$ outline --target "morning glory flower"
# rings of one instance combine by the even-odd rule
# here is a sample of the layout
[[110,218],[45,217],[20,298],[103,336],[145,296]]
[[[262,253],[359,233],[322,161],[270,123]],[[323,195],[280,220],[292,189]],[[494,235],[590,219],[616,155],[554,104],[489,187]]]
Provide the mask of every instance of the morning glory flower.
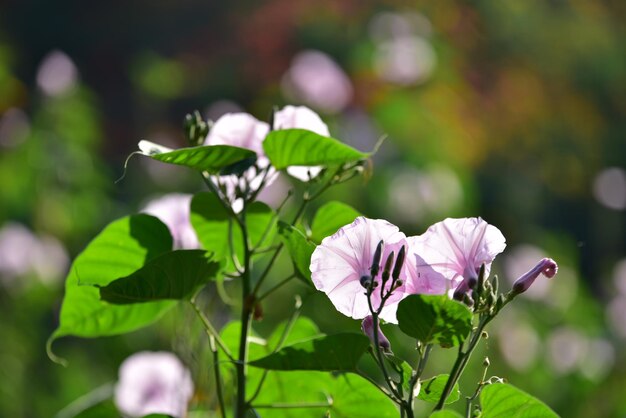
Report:
[[[265,156],[262,144],[269,131],[269,124],[258,120],[249,114],[241,112],[239,113],[227,113],[220,117],[212,126],[203,145],[226,145],[249,149],[257,154],[256,166],[249,167],[240,177],[236,175],[229,175],[219,176],[219,181],[223,184],[227,196],[230,201],[235,212],[239,212],[243,206],[243,200],[237,196],[237,188],[242,189],[247,184],[252,191],[260,188],[265,176],[265,186],[275,179],[275,172],[270,166],[269,159]],[[269,167],[270,172],[265,175],[259,169],[263,170]]]
[[[310,268],[314,285],[317,289],[326,293],[337,310],[347,316],[357,319],[362,319],[371,314],[367,301],[366,290],[361,282],[364,277],[370,277],[380,286],[373,290],[371,297],[373,309],[377,310],[381,304],[380,288],[381,282],[381,271],[373,275],[371,269],[377,247],[382,240],[383,244],[382,255],[380,259],[383,265],[391,253],[398,254],[403,246],[407,246],[406,236],[396,226],[384,220],[374,220],[359,216],[354,222],[341,228],[333,235],[325,238],[312,254]],[[396,323],[397,303],[405,296],[406,270],[403,265],[398,275],[399,283],[383,307],[380,317],[388,322]],[[385,283],[384,291],[390,291],[391,279]],[[379,270],[384,270],[381,265]]]
[[[505,239],[499,229],[479,218],[466,218],[456,219],[448,218],[433,225],[423,235],[406,238],[409,244],[407,263],[410,272],[411,280],[407,285],[407,292],[412,293],[421,293],[442,294],[452,291],[464,282],[468,284],[477,278],[481,265],[485,263],[485,276],[489,275],[491,264],[497,254],[501,253],[506,246]],[[467,285],[468,290],[473,286]]]
[[190,222],[190,207],[192,195],[188,194],[182,194],[172,193],[149,201],[141,211],[159,218],[169,229],[176,249],[196,249],[200,247],[199,241],[193,228]]
[[119,371],[119,380],[115,388],[114,401],[118,409],[127,416],[134,417],[140,417],[151,414],[163,414],[175,417],[186,417],[188,403],[194,393],[194,388],[190,373],[174,354],[167,352],[139,352],[127,358],[122,364]]
[[[327,126],[322,120],[317,113],[304,106],[293,106],[289,105],[278,111],[274,115],[274,130],[287,129],[305,129],[323,136],[331,136]],[[287,173],[292,176],[304,182],[306,182],[318,175],[323,168],[319,166],[292,166],[287,168]]]

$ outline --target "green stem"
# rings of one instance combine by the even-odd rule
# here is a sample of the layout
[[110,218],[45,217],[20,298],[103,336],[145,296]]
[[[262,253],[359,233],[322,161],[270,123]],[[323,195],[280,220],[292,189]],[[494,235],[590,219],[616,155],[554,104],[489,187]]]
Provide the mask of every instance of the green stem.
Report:
[[446,400],[463,372],[465,367],[478,343],[480,340],[483,329],[494,317],[490,315],[480,319],[479,324],[476,330],[472,335],[466,351],[464,353],[462,344],[459,348],[459,353],[451,371],[441,396],[433,411],[435,411],[443,409]]
[[295,277],[296,277],[295,273],[292,273],[291,275],[284,279],[262,294],[256,299],[258,303],[264,299],[272,293],[290,281]]
[[114,383],[107,383],[99,387],[80,397],[72,402],[56,414],[54,418],[72,418],[77,416],[88,409],[108,399],[113,395],[114,389]]
[[213,337],[218,345],[224,352],[229,359],[234,362],[236,361],[229,349],[221,339],[218,332],[213,326],[210,321],[202,311],[198,305],[196,304],[195,299],[188,301],[200,319],[208,334]]
[[254,295],[250,292],[251,266],[251,252],[248,237],[248,232],[246,222],[246,214],[247,206],[244,201],[244,204],[239,221],[242,231],[242,236],[244,248],[244,261],[242,277],[242,296],[240,341],[238,357],[238,361],[236,364],[237,386],[236,405],[236,418],[245,418],[247,408],[246,399],[247,362],[248,358],[248,336],[251,324],[251,318],[254,306]]
[[332,403],[328,402],[324,403],[320,402],[321,403],[306,403],[292,404],[280,403],[262,404],[252,405],[256,409],[285,409],[308,408],[322,408],[331,407]]
[[219,353],[215,344],[215,337],[209,333],[209,342],[210,348],[213,354],[214,369],[217,392],[218,401],[222,418],[226,418],[226,412],[224,399],[223,394],[222,382],[219,361]]

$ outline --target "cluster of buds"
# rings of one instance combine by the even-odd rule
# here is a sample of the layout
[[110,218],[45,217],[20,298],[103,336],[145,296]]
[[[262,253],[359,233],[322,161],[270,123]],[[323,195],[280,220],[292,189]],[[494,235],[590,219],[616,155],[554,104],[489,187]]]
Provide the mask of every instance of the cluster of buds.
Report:
[[[390,252],[385,261],[384,266],[381,271],[381,264],[384,246],[382,239],[378,244],[374,253],[372,264],[370,268],[370,275],[363,275],[360,279],[360,283],[366,290],[366,295],[368,299],[372,313],[380,314],[385,303],[391,296],[395,290],[403,285],[403,281],[399,279],[406,256],[406,246],[401,247],[396,258],[394,252]],[[380,289],[380,304],[376,309],[375,313],[371,303],[371,298],[376,289]]]

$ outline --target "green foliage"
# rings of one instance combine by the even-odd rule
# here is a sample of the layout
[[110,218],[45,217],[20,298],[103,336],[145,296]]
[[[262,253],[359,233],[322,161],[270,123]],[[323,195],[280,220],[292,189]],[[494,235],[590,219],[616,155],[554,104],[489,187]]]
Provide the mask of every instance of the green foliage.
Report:
[[433,412],[430,416],[429,414],[429,418],[463,418],[463,416],[455,411],[449,410],[441,410]]
[[471,330],[472,326],[472,314],[466,306],[443,295],[410,295],[399,303],[397,314],[398,323],[401,330],[406,334],[417,339],[424,344],[435,342],[444,347],[452,347],[463,342]]
[[361,215],[357,210],[346,204],[338,201],[331,201],[319,208],[316,213],[311,226],[311,239],[315,242],[319,244],[324,238],[333,234],[340,228],[353,222],[355,218]]
[[272,164],[276,169],[281,170],[291,166],[319,166],[338,165],[368,158],[368,153],[363,153],[333,138],[325,137],[310,131],[302,129],[285,129],[270,132],[263,143],[263,147]]
[[101,288],[100,291],[101,299],[113,304],[129,304],[168,299],[183,299],[188,298],[202,286],[215,277],[219,267],[218,263],[208,260],[206,252],[202,250],[178,250],[163,254],[151,260],[138,270],[128,276],[116,280]]
[[66,281],[65,294],[60,315],[60,324],[49,340],[49,345],[57,338],[68,335],[84,337],[95,337],[119,334],[132,331],[152,323],[173,306],[174,302],[164,301],[133,305],[113,305],[100,300],[99,289],[86,284],[105,286],[118,278],[127,276],[139,269],[147,262],[170,250],[172,246],[172,239],[166,226],[156,218],[145,214],[139,214],[122,218],[110,224],[97,236],[89,244],[73,263]]
[[486,418],[558,418],[557,414],[541,401],[513,386],[508,384],[497,383],[489,385],[483,389],[480,395],[480,401],[482,409],[481,417]]
[[307,370],[330,371],[355,371],[358,362],[370,345],[369,339],[364,335],[352,333],[341,333],[307,340],[282,348],[277,352],[266,357],[253,361],[249,365],[271,370]]
[[[232,259],[231,248],[233,248],[238,259],[243,261],[243,235],[239,225],[224,207],[217,196],[209,191],[195,194],[191,203],[191,223],[202,246],[213,255],[214,260],[223,262],[229,272],[235,271]],[[276,233],[274,222],[274,211],[262,202],[253,202],[246,210],[246,225],[248,229],[249,242],[254,247],[267,243],[271,243]],[[229,236],[232,236],[232,247],[229,243]]]
[[298,229],[284,222],[280,221],[278,223],[278,230],[281,237],[288,250],[295,268],[298,277],[303,278],[306,283],[310,285],[311,281],[310,262],[312,254],[315,249],[315,245],[307,239],[305,235]]
[[[425,401],[434,403],[438,402],[444,390],[444,388],[448,380],[449,376],[448,374],[441,374],[425,381],[421,382],[421,386],[418,399]],[[456,383],[453,388],[445,403],[448,404],[456,402],[460,398],[460,393],[458,383]]]
[[255,157],[255,153],[248,149],[225,145],[215,145],[211,146],[202,146],[186,148],[182,148],[167,152],[161,152],[157,149],[150,150],[148,156],[159,161],[171,164],[184,166],[201,171],[205,171],[211,174],[218,174],[221,170],[233,165],[244,160],[248,160]]
[[[335,375],[328,373],[309,371],[296,371],[292,372],[271,372],[267,379],[265,388],[252,405],[263,405],[276,404],[284,406],[293,405],[302,407],[274,409],[270,411],[263,409],[257,410],[260,415],[275,418],[317,418],[327,416],[339,418],[389,418],[398,416],[398,411],[393,402],[368,381],[356,375],[350,374],[341,374]],[[318,406],[305,408],[306,404]]]

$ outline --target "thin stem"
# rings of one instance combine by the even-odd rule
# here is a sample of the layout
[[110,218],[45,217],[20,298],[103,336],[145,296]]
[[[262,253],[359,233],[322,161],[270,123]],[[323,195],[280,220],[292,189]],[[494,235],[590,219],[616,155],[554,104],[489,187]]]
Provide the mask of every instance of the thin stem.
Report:
[[285,409],[308,408],[324,408],[333,406],[331,402],[327,402],[325,403],[321,402],[319,403],[306,403],[292,404],[280,403],[262,404],[258,404],[252,405],[256,409]]
[[219,347],[223,350],[226,355],[231,361],[236,362],[236,361],[229,349],[221,339],[218,332],[213,326],[210,321],[197,304],[194,299],[188,301],[200,319],[206,330],[209,335],[215,338],[215,340]]
[[295,277],[296,277],[295,273],[292,273],[291,275],[281,281],[265,292],[256,299],[258,303],[259,302],[266,298],[268,296],[275,291],[290,281]]
[[208,332],[208,329],[206,334],[209,334],[209,342],[210,348],[213,354],[214,368],[215,377],[217,392],[218,401],[222,418],[226,418],[226,412],[224,399],[223,394],[222,382],[219,361],[219,353],[215,344],[215,337]]
[[267,253],[273,251],[275,251],[278,247],[280,245],[273,245],[271,246],[262,248],[258,247],[254,249],[253,250],[253,254],[257,255],[260,254]]
[[476,399],[479,395],[482,389],[485,384],[485,381],[489,366],[488,362],[484,368],[482,377],[478,384],[475,392],[471,397],[467,397],[466,418],[470,418],[471,416],[471,409],[472,401]]
[[114,389],[114,382],[109,382],[91,391],[75,400],[58,412],[55,416],[55,418],[72,418],[77,416],[88,409],[108,399],[113,395]]
[[400,401],[393,396],[393,395],[388,392],[369,376],[363,372],[357,369],[356,374],[370,382],[373,385],[377,388],[386,396],[396,404],[400,404]]
[[237,384],[236,407],[236,416],[239,418],[244,418],[247,409],[246,398],[247,365],[248,349],[248,336],[251,324],[251,318],[254,306],[253,294],[250,291],[251,267],[251,254],[248,237],[248,232],[246,222],[246,214],[247,206],[245,201],[241,214],[240,225],[241,225],[244,250],[244,261],[242,277],[242,296],[241,319],[241,328],[238,361],[236,365]]
[[228,218],[228,238],[229,250],[231,255],[231,259],[235,268],[240,275],[243,273],[243,268],[240,263],[237,256],[234,246],[233,231],[233,223],[232,218]]
[[446,400],[450,394],[454,386],[463,372],[472,353],[480,340],[483,329],[494,317],[490,315],[480,319],[477,328],[473,333],[466,351],[464,353],[462,344],[459,348],[459,353],[450,374],[440,398],[434,409],[434,411],[443,409]]
[[[296,297],[295,309],[286,325],[276,346],[270,354],[276,353],[281,348],[292,329],[295,322],[299,316],[302,306],[302,302],[299,296]],[[264,370],[263,374],[255,391],[248,402],[250,405],[257,397],[259,395],[266,378],[268,374],[268,370]]]
[[269,235],[270,232],[275,221],[284,207],[286,203],[293,194],[293,190],[290,189],[287,194],[287,195],[280,204],[272,216],[270,221],[264,231],[259,241],[256,245],[256,247],[252,249],[252,253],[259,254],[262,252],[260,248]]

